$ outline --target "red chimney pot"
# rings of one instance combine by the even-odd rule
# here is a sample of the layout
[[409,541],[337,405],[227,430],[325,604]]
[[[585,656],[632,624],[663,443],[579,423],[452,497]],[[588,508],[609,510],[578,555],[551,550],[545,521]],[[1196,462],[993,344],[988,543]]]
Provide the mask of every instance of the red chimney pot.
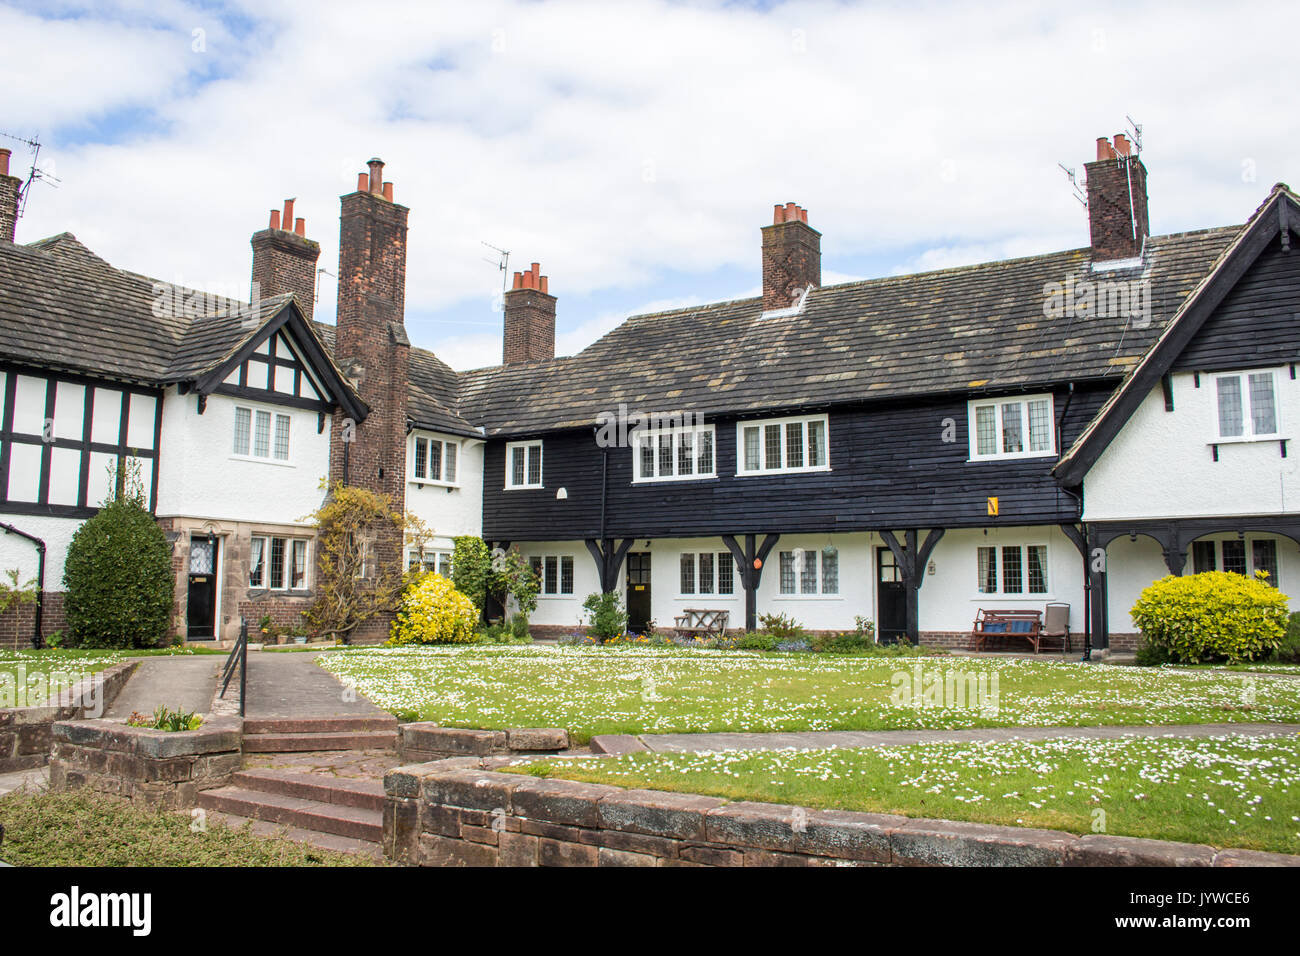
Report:
[[293,213],[295,200],[291,198],[284,200],[284,210],[281,219],[282,228],[287,231],[291,229],[294,220]]
[[9,169],[11,150],[7,148],[0,148],[0,175],[9,175]]
[[280,229],[280,210],[276,209],[272,209],[270,212],[270,219],[269,228],[275,230]]
[[382,188],[382,194],[384,199],[389,202],[393,202],[393,184],[390,182],[384,182]]
[[305,238],[305,219],[300,217],[295,220],[295,226],[294,231],[296,235]]

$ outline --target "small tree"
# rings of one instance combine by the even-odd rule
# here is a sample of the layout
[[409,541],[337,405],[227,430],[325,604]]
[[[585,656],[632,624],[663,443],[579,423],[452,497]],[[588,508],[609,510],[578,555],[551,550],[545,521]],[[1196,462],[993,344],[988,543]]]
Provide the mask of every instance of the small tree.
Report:
[[513,598],[521,616],[527,620],[536,609],[540,585],[537,573],[514,547],[493,557],[488,580],[488,592],[505,608],[509,599]]
[[427,529],[416,519],[395,509],[389,496],[339,482],[328,483],[326,500],[310,517],[316,529],[318,558],[316,600],[305,616],[314,627],[347,643],[358,628],[375,617],[395,611],[404,585],[409,580],[403,560],[380,562],[374,544],[386,537],[405,542],[410,535],[421,552]]
[[16,568],[8,570],[4,574],[8,581],[0,580],[0,616],[14,606],[35,603],[37,594],[37,585],[34,578],[25,584],[20,583],[20,571]]
[[137,647],[154,645],[166,642],[173,606],[175,584],[171,546],[146,507],[139,462],[126,460],[115,471],[112,493],[97,514],[85,522],[74,534],[65,559],[63,580],[68,644],[85,647]]
[[488,591],[488,580],[491,573],[491,555],[485,542],[477,536],[466,535],[453,538],[452,569],[452,580],[457,591],[469,598],[481,613],[484,610]]
[[619,592],[591,593],[585,600],[583,606],[588,618],[588,633],[603,643],[620,636],[626,631],[627,617]]

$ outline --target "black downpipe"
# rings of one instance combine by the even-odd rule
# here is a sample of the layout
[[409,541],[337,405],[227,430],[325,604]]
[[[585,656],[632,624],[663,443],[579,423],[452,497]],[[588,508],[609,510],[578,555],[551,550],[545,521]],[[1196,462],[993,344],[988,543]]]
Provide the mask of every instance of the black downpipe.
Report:
[[45,571],[46,545],[43,540],[8,524],[0,523],[0,528],[7,533],[15,534],[33,543],[37,549],[38,559],[37,589],[34,626],[34,633],[32,639],[32,648],[39,649],[43,646],[42,631],[43,607],[43,596],[45,588]]
[[614,589],[610,587],[610,555],[607,550],[606,536],[607,520],[608,474],[608,457],[609,449],[605,446],[602,450],[602,479],[600,525],[600,547],[603,557],[603,564],[601,570],[601,587],[603,593]]

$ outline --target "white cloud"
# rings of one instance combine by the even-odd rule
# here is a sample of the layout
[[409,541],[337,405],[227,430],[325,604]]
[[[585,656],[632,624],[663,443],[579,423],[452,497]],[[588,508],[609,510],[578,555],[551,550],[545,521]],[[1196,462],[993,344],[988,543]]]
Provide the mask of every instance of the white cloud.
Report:
[[[1125,2],[1091,4],[1087,11],[1048,13],[1031,4],[864,6],[799,1],[764,10],[717,4],[555,2],[264,4],[246,1],[229,14],[175,4],[147,14],[143,4],[118,4],[108,16],[40,21],[36,15],[0,11],[8,88],[0,128],[71,130],[120,110],[150,109],[144,131],[115,142],[47,141],[63,185],[36,188],[19,239],[71,229],[114,264],[167,278],[222,284],[248,281],[248,237],[285,196],[295,196],[327,269],[336,271],[338,200],[373,153],[385,158],[398,202],[411,206],[407,309],[421,313],[484,300],[498,279],[480,239],[511,250],[513,264],[539,260],[560,297],[560,351],[576,349],[608,328],[617,316],[566,317],[563,294],[650,288],[665,274],[706,276],[726,269],[757,273],[759,232],[775,202],[800,201],[823,236],[826,275],[855,275],[864,259],[925,268],[1086,244],[1086,220],[1056,163],[1078,167],[1091,158],[1093,138],[1121,130],[1127,112],[1144,124],[1154,230],[1169,231],[1243,220],[1277,179],[1296,179],[1298,115],[1284,74],[1297,12],[1267,5],[1144,7]],[[428,325],[414,335],[456,364],[482,365],[500,353],[496,330]],[[191,52],[191,30],[207,23],[205,52]],[[1247,159],[1256,180],[1241,181]]]

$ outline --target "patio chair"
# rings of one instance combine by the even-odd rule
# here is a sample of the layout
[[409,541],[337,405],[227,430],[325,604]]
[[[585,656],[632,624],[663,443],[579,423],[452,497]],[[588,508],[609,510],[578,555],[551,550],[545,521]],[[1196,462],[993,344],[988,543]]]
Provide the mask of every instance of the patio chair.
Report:
[[1051,603],[1046,605],[1044,625],[1039,635],[1040,643],[1051,641],[1060,641],[1063,654],[1070,652],[1070,634],[1069,625],[1070,605],[1063,603]]

